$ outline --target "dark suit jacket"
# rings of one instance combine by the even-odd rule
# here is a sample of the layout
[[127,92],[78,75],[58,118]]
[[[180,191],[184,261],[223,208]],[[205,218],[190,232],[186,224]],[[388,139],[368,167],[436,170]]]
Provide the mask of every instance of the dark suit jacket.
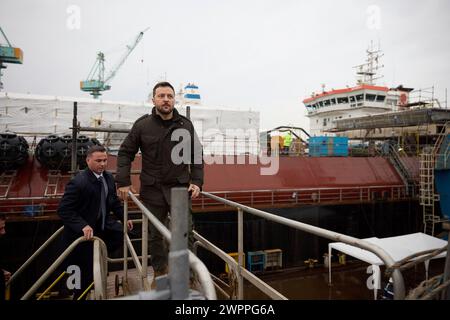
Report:
[[[65,191],[58,208],[58,214],[62,220],[64,225],[64,230],[63,235],[64,243],[68,246],[76,239],[83,235],[82,229],[88,225],[92,227],[95,235],[101,195],[101,184],[91,170],[85,169],[77,174],[66,186]],[[112,212],[123,222],[123,208],[122,204],[117,196],[114,179],[111,173],[105,171],[103,174],[108,187],[108,193],[106,207],[107,213]],[[106,214],[105,229],[113,230],[121,232],[124,227],[116,221],[110,214]]]

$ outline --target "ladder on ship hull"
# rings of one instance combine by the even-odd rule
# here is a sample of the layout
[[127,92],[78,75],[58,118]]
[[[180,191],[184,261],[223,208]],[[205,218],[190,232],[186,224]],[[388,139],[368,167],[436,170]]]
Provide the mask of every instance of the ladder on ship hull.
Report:
[[0,176],[0,198],[4,198],[8,197],[9,192],[16,176],[17,176],[17,171],[15,170],[10,170],[3,172]]
[[423,215],[424,233],[434,236],[436,223],[437,224],[448,221],[444,219],[436,213],[436,203],[440,201],[440,196],[435,191],[435,173],[437,157],[447,133],[450,122],[446,122],[442,129],[432,149],[424,150],[420,156],[420,203],[422,206]]

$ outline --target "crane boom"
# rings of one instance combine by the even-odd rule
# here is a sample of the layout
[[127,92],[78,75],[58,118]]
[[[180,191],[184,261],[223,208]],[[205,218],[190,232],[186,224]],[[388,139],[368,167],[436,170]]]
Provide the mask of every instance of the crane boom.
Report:
[[150,28],[146,28],[145,30],[140,32],[131,45],[127,45],[127,50],[105,79],[105,69],[104,65],[105,57],[102,52],[98,52],[96,61],[89,73],[87,80],[80,82],[80,90],[88,92],[95,98],[101,95],[102,90],[103,91],[109,90],[111,87],[108,83],[112,81],[115,76],[128,57],[141,40],[144,33]]
[[127,46],[127,50],[125,53],[116,65],[112,70],[105,80],[105,84],[106,84],[112,80],[126,60],[131,53],[138,44],[143,37],[144,33],[150,28],[146,28],[145,30],[140,32],[131,46]]

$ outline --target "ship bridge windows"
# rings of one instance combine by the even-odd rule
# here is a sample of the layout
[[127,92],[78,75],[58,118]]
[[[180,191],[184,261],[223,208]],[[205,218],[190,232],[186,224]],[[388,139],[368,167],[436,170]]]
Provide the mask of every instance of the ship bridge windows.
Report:
[[356,97],[354,96],[350,96],[349,99],[350,103],[350,107],[356,107]]
[[372,94],[366,94],[366,101],[374,102],[376,99],[376,95]]
[[323,104],[325,107],[330,106],[330,100],[327,100],[323,101]]
[[377,95],[376,100],[376,102],[384,102],[386,98],[386,96],[382,95]]
[[331,99],[330,100],[330,104],[332,105],[336,105],[336,100],[337,99],[333,98]]
[[362,94],[360,94],[356,96],[356,101],[362,101],[364,99],[364,95]]
[[349,101],[348,97],[341,97],[337,98],[337,103],[340,104],[348,104],[349,102]]

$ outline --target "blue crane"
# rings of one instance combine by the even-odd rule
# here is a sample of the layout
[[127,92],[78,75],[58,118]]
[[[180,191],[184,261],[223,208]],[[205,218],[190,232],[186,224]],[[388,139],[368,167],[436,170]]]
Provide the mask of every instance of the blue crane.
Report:
[[95,99],[99,97],[102,91],[110,90],[111,86],[109,84],[115,76],[133,50],[138,44],[142,38],[144,34],[149,28],[144,29],[146,30],[140,32],[137,36],[132,44],[126,46],[126,51],[109,74],[105,78],[105,69],[104,65],[105,57],[104,53],[98,52],[96,61],[91,69],[87,78],[87,80],[80,82],[80,88],[82,91],[89,92]]

